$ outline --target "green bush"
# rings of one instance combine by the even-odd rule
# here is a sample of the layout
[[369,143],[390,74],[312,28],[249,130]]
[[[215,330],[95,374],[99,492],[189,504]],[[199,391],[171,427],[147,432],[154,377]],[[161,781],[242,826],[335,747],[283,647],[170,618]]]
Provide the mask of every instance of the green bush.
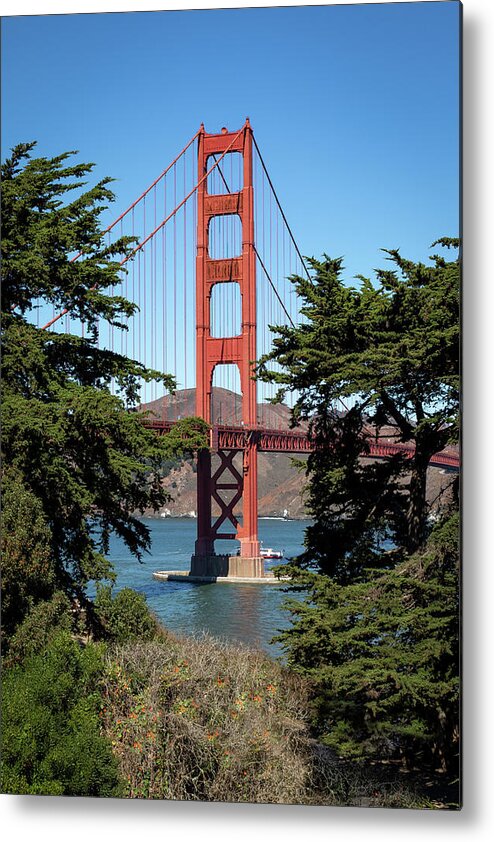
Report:
[[159,623],[147,606],[145,597],[132,589],[126,588],[120,590],[114,597],[110,586],[98,586],[95,601],[95,608],[97,616],[103,627],[105,639],[120,643],[139,640],[151,640],[163,633]]
[[27,488],[19,474],[13,469],[9,467],[4,470],[2,479],[1,555],[2,559],[1,599],[2,603],[2,652],[4,652],[10,637],[20,622],[39,601],[49,599],[56,588],[56,580],[51,548],[51,535],[40,500]]
[[374,767],[342,763],[330,750],[314,741],[308,727],[308,681],[289,672],[260,652],[218,641],[206,635],[198,639],[168,637],[166,641],[134,642],[108,650],[104,680],[102,724],[113,748],[125,786],[124,797],[133,798],[322,805],[355,805],[399,807],[437,807],[391,774],[389,766],[379,775]]
[[8,649],[3,662],[5,667],[12,666],[17,663],[21,663],[25,658],[40,652],[46,647],[51,638],[61,631],[70,631],[73,624],[73,619],[70,612],[71,606],[69,601],[63,592],[58,590],[50,600],[41,602],[35,605],[16,629],[8,644]]
[[89,644],[84,648],[72,639],[67,632],[59,632],[51,641],[43,652],[28,657],[22,665],[16,665],[5,671],[2,690],[2,791],[8,793],[84,796],[119,796],[121,789],[117,768],[109,743],[100,732],[101,696],[98,687],[102,671],[103,651],[101,645]]

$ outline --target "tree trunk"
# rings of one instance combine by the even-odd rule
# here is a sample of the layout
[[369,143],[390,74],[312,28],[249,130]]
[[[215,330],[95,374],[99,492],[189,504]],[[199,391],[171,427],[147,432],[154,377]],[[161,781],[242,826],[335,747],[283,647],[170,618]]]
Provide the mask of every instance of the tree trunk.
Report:
[[417,445],[412,471],[410,483],[408,517],[407,515],[408,527],[408,551],[411,553],[417,550],[426,538],[427,516],[426,487],[427,475],[427,469],[431,454],[427,451],[426,453],[420,452]]

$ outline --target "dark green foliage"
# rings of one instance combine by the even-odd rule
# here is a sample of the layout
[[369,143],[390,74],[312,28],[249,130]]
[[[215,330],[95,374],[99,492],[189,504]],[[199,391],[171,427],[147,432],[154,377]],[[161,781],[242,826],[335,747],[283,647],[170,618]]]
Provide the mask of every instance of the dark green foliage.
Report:
[[23,620],[17,626],[12,636],[6,642],[7,653],[2,660],[3,667],[7,668],[17,663],[21,663],[28,657],[42,652],[54,636],[61,631],[72,632],[76,630],[76,620],[69,601],[63,592],[57,590],[51,598],[37,602]]
[[[87,191],[64,203],[65,196],[87,184],[81,180],[90,175],[93,164],[66,165],[73,152],[68,152],[51,159],[43,158],[29,159],[35,143],[17,145],[2,167],[2,308],[5,313],[15,311],[24,314],[30,310],[35,299],[40,298],[51,303],[56,312],[67,308],[94,330],[98,314],[114,321],[123,313],[130,315],[136,308],[121,298],[107,295],[106,290],[117,282],[115,259],[126,253],[131,243],[127,237],[107,247],[99,222],[99,214],[114,198],[108,186],[112,179],[106,178]],[[84,260],[71,262],[67,257],[83,251]]]
[[2,565],[1,598],[2,610],[2,633],[5,638],[9,637],[18,623],[22,620],[37,601],[50,598],[56,586],[55,568],[52,560],[51,549],[51,535],[41,502],[23,482],[21,474],[11,469],[5,468],[2,477],[1,553]]
[[4,674],[2,686],[2,792],[18,793],[87,796],[118,796],[121,792],[119,777],[109,742],[100,734],[99,717],[102,696],[97,688],[103,667],[102,650],[93,644],[83,649],[64,632],[55,637],[44,651],[27,659],[22,666],[13,667]]
[[[33,604],[59,588],[84,605],[86,582],[112,576],[107,557],[110,533],[117,533],[138,558],[149,548],[149,531],[137,516],[146,510],[159,508],[168,499],[161,482],[163,460],[191,454],[198,446],[207,446],[204,424],[198,420],[179,426],[170,435],[161,437],[145,427],[137,410],[140,382],[157,378],[173,389],[173,378],[144,368],[140,363],[97,347],[98,318],[117,325],[135,310],[134,306],[110,291],[119,284],[119,260],[132,246],[127,238],[107,247],[99,222],[99,214],[112,198],[107,179],[81,194],[82,178],[90,174],[93,165],[66,165],[68,154],[52,159],[29,159],[33,144],[19,145],[2,168],[2,310],[3,332],[2,382],[2,441],[7,507],[3,525],[6,530],[5,632],[9,634]],[[38,329],[29,320],[39,296],[58,311],[68,306],[71,318],[81,318],[86,326],[86,338]],[[81,251],[81,258],[71,262],[70,256]]]
[[[292,668],[310,676],[314,689],[314,721],[320,738],[344,757],[401,758],[408,766],[430,764],[455,773],[458,759],[458,620],[459,614],[457,481],[452,478],[451,510],[443,509],[444,525],[429,537],[426,473],[431,456],[458,439],[459,405],[459,260],[448,262],[436,254],[429,266],[404,260],[397,251],[389,251],[394,271],[378,271],[376,285],[361,277],[359,289],[343,285],[341,260],[310,261],[314,277],[292,279],[303,302],[305,325],[275,329],[274,352],[260,362],[259,377],[300,392],[292,420],[307,419],[315,448],[307,460],[308,506],[314,522],[306,531],[304,554],[279,570],[292,576],[291,589],[306,591],[307,601],[288,601],[293,623],[280,637]],[[411,461],[399,455],[382,462],[365,460],[372,435],[415,446]],[[269,372],[270,359],[281,365],[281,372]],[[440,246],[457,247],[459,241],[443,239]],[[348,400],[351,408],[345,411],[339,400]]]
[[318,731],[327,744],[345,756],[354,757],[374,756],[400,758],[410,766],[431,765],[450,771],[457,770],[459,733],[459,518],[456,512],[433,530],[426,547],[389,571],[373,574],[364,582],[342,585],[328,577],[305,572],[299,573],[309,590],[308,603],[290,602],[295,623],[280,638],[289,649],[289,663],[295,670],[308,674],[314,682],[314,705]]
[[133,590],[128,588],[121,589],[114,597],[110,586],[99,586],[94,604],[97,616],[102,626],[105,639],[121,643],[140,640],[151,640],[161,634],[159,624],[147,606],[145,597]]
[[406,497],[401,478],[406,468],[404,459],[399,455],[384,461],[362,463],[362,456],[369,452],[362,410],[358,407],[342,415],[321,414],[313,420],[311,433],[317,444],[317,449],[309,455],[305,470],[309,478],[307,504],[314,521],[306,530],[306,551],[298,560],[300,567],[320,570],[342,583],[362,576],[365,567],[386,567],[393,563],[399,551],[385,551],[391,537],[398,547],[397,537],[406,534]]

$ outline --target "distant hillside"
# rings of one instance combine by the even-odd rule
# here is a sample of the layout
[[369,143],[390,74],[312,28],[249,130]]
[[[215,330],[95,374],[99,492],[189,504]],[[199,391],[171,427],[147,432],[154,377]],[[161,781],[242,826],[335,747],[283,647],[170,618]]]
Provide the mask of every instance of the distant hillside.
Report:
[[[195,415],[195,389],[178,390],[174,396],[168,395],[145,404],[140,408],[152,412],[159,418],[163,418],[167,420],[177,420],[184,417]],[[218,387],[213,387],[212,396],[212,424],[241,424],[241,395],[226,389]],[[267,403],[258,403],[257,422],[268,428],[283,429],[288,429],[290,420],[290,408],[283,404],[272,405]]]

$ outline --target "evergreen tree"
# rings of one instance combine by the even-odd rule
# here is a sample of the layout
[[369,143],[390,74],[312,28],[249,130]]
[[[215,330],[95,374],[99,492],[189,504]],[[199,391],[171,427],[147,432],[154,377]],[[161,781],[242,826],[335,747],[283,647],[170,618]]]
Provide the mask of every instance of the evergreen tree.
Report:
[[[458,760],[458,521],[457,478],[452,478],[448,507],[443,506],[444,523],[429,537],[426,473],[431,456],[458,439],[459,389],[459,263],[433,254],[431,266],[404,260],[396,250],[387,252],[395,269],[377,271],[376,284],[361,276],[359,288],[347,287],[342,280],[342,259],[311,260],[312,278],[293,277],[306,321],[298,327],[276,328],[273,352],[260,361],[259,377],[279,384],[281,396],[286,389],[299,390],[292,421],[307,420],[314,447],[307,461],[308,508],[314,522],[306,531],[304,553],[280,571],[291,575],[291,588],[306,592],[306,601],[289,600],[293,623],[280,637],[292,668],[310,675],[313,682],[317,729],[321,738],[344,756],[401,757],[406,764],[433,763],[451,771]],[[382,435],[415,448],[412,460],[399,455],[382,462],[366,459],[371,439]],[[457,240],[443,239],[436,243],[450,248],[459,246]],[[281,371],[270,372],[270,360],[280,363]],[[339,400],[347,400],[352,408],[345,410]]]
[[[384,563],[382,549],[384,539],[410,554],[420,546],[427,532],[426,471],[431,457],[457,438],[459,401],[459,263],[434,254],[432,266],[406,260],[396,250],[387,252],[396,269],[376,271],[376,284],[360,276],[360,288],[348,287],[342,280],[342,259],[311,260],[312,277],[292,277],[306,321],[297,327],[274,328],[273,352],[260,361],[259,378],[280,384],[280,398],[286,389],[299,391],[293,421],[307,420],[315,448],[306,465],[310,479],[308,505],[316,524],[307,533],[305,563],[344,579],[363,563]],[[379,438],[381,433],[399,443],[414,445],[414,456],[409,461],[400,456],[381,464],[362,464],[361,456],[368,452],[371,437]],[[443,239],[434,244],[457,248],[458,240]],[[280,364],[281,372],[268,369],[271,359]],[[340,401],[350,400],[352,410],[345,412]]]
[[[204,423],[189,419],[171,434],[160,438],[144,426],[137,409],[140,382],[159,378],[169,390],[175,385],[172,377],[148,369],[138,362],[97,346],[99,319],[117,327],[135,311],[135,306],[111,290],[119,285],[119,261],[133,246],[128,237],[107,246],[99,221],[102,210],[113,198],[107,178],[82,193],[83,179],[91,173],[93,164],[68,164],[69,152],[54,158],[30,158],[34,143],[18,145],[2,167],[2,306],[3,337],[2,376],[2,441],[4,472],[4,575],[2,581],[5,629],[11,631],[36,601],[60,589],[89,608],[85,594],[86,582],[112,576],[107,557],[110,533],[116,533],[139,559],[149,547],[149,531],[136,515],[162,505],[167,499],[160,480],[163,461],[207,445]],[[57,313],[68,307],[71,318],[85,322],[85,338],[38,329],[32,322],[38,300],[50,303]],[[81,251],[80,260],[69,259]]]
[[289,652],[289,665],[295,670],[311,677],[314,689],[314,707],[316,728],[321,740],[344,756],[359,759],[367,757],[398,758],[409,768],[427,766],[458,775],[459,750],[459,516],[454,512],[433,530],[425,547],[390,570],[369,572],[366,580],[343,585],[328,576],[312,574],[309,602],[289,601],[294,623],[280,638]]

